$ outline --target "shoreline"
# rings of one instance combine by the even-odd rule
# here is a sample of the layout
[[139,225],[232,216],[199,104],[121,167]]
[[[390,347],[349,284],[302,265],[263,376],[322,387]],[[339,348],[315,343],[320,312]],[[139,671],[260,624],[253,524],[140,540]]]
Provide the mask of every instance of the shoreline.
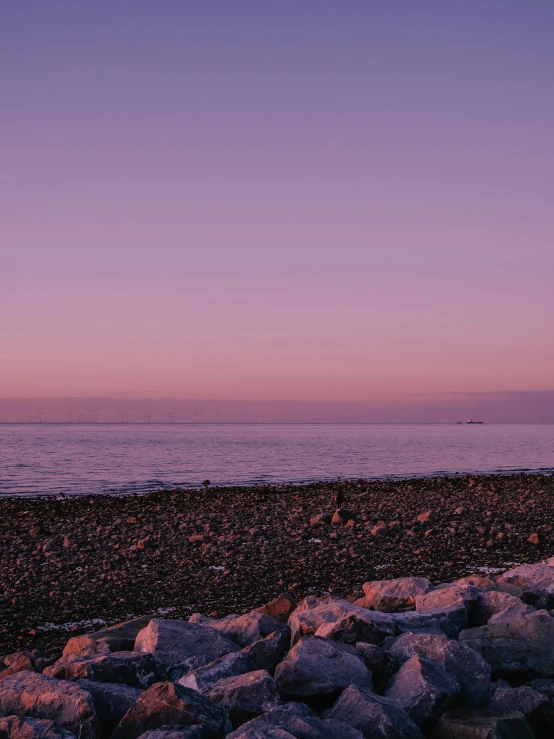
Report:
[[[0,576],[0,654],[30,647],[54,651],[67,640],[67,631],[48,630],[48,625],[79,624],[71,633],[77,634],[94,628],[93,618],[109,624],[154,611],[181,619],[197,611],[215,615],[244,612],[286,590],[296,598],[327,593],[342,597],[360,595],[363,581],[404,576],[426,576],[436,585],[487,568],[499,571],[517,563],[536,562],[554,554],[554,475],[527,473],[417,477],[387,480],[325,481],[319,483],[195,488],[142,493],[17,497],[0,497],[0,548],[3,566]],[[345,495],[344,507],[356,516],[353,524],[314,524],[309,520],[324,511],[334,513],[334,497],[340,489]],[[426,522],[416,518],[430,511]],[[535,533],[538,544],[528,541]]]

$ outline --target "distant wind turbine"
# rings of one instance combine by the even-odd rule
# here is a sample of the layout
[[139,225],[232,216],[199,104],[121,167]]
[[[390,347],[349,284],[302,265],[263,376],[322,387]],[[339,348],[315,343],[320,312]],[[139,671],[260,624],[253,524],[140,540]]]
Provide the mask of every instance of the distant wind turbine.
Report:
[[79,408],[77,414],[78,423],[82,422],[80,420],[83,415]]
[[241,416],[241,423],[244,423],[245,421],[245,415],[246,415],[245,411],[240,410]]
[[267,414],[266,412],[261,412],[262,419],[262,423],[265,423],[265,418]]
[[174,422],[174,410],[170,411],[172,412],[168,412],[168,414],[170,418],[170,423],[173,424]]
[[123,425],[126,414],[125,411],[124,411],[120,409],[119,412],[121,416],[121,422]]
[[220,413],[218,412],[216,416],[217,422],[219,425],[220,421]]
[[42,409],[43,408],[39,407],[39,411],[38,411],[37,415],[39,419],[39,423],[42,423],[42,415],[46,414],[45,413]]
[[71,409],[70,410],[70,411],[64,414],[67,415],[69,418],[69,422],[71,425],[73,417],[73,413]]
[[33,414],[31,413],[27,413],[27,414],[29,417],[29,423],[32,423]]
[[308,416],[306,412],[305,414],[305,422],[307,425],[308,421]]
[[145,411],[147,418],[147,422],[149,425],[150,421],[150,418],[152,414],[152,411],[145,409]]
[[202,414],[199,409],[195,409],[196,417],[196,423],[200,423],[200,417]]
[[98,414],[100,409],[94,409],[91,411],[94,415],[94,423],[96,424],[98,420]]

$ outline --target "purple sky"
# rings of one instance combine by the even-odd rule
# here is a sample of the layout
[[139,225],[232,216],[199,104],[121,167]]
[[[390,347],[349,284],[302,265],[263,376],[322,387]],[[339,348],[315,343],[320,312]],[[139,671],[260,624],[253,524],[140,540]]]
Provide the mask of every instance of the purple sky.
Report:
[[[378,403],[392,414],[418,396],[504,393],[493,398],[536,398],[554,389],[554,3],[537,0],[287,2],[68,2],[29,1],[5,5],[0,26],[0,398],[136,396],[269,401]],[[528,420],[543,419],[530,400]]]

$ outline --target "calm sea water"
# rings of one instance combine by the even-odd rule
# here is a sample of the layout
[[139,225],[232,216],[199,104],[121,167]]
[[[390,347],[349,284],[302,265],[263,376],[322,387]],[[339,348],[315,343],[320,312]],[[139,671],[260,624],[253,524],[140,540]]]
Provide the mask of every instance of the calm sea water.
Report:
[[206,478],[218,485],[312,481],[346,478],[394,478],[458,473],[532,471],[554,471],[554,425],[242,425],[166,425],[0,424],[0,495],[75,494],[140,492],[169,487],[196,487]]

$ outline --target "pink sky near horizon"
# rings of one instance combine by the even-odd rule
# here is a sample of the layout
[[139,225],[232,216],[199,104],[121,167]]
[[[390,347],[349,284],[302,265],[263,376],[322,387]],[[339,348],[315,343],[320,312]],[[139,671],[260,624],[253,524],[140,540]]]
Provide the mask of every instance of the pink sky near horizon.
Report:
[[554,6],[506,1],[414,4],[285,2],[270,8],[252,2],[191,4],[101,3],[88,7],[61,1],[49,5],[31,2],[6,9],[0,35],[2,117],[0,131],[0,397],[43,398],[153,393],[158,397],[360,402],[397,401],[411,394],[522,392],[554,390],[554,177]]

